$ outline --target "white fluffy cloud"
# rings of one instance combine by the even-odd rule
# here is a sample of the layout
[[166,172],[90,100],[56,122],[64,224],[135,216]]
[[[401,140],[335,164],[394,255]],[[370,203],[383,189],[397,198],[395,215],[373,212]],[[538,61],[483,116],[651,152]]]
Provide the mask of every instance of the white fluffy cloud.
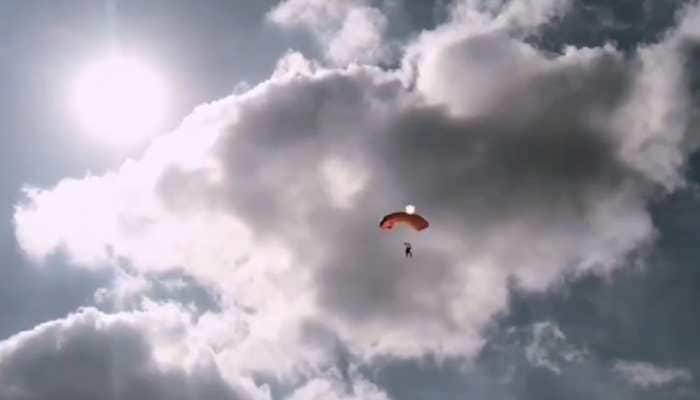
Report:
[[130,398],[175,399],[210,398],[239,400],[268,398],[268,393],[258,388],[250,381],[233,381],[224,376],[211,356],[207,346],[200,343],[190,333],[192,322],[183,310],[175,306],[149,304],[144,311],[107,315],[93,309],[84,309],[62,320],[48,322],[12,337],[0,343],[0,391],[5,399],[115,399]]
[[389,49],[385,42],[385,34],[388,23],[387,19],[380,9],[372,6],[368,0],[331,1],[319,0],[285,0],[278,5],[267,15],[271,21],[286,29],[302,29],[312,33],[319,44],[322,48],[327,59],[337,65],[346,65],[352,63],[373,63],[385,60],[389,55]]
[[[138,271],[161,271],[178,267],[221,292],[224,312],[205,314],[197,324],[204,340],[215,349],[218,366],[249,376],[262,372],[299,385],[334,364],[340,342],[354,356],[418,357],[427,353],[471,357],[481,348],[481,331],[496,313],[505,311],[509,286],[513,281],[531,291],[554,286],[564,274],[606,273],[625,263],[628,256],[651,241],[655,233],[646,205],[659,186],[671,190],[681,184],[679,170],[693,140],[679,43],[687,26],[661,44],[642,49],[632,61],[613,48],[569,48],[562,54],[547,54],[522,40],[523,29],[531,30],[565,10],[566,2],[548,1],[533,11],[518,0],[499,10],[484,9],[485,2],[461,1],[448,25],[424,34],[407,50],[404,70],[390,72],[367,64],[327,70],[296,53],[288,54],[273,77],[245,92],[199,107],[176,131],[155,141],[141,159],[125,163],[119,170],[104,175],[62,180],[53,188],[27,190],[27,200],[16,207],[15,219],[18,244],[37,261],[60,249],[77,263],[88,267],[126,260]],[[340,21],[369,6],[363,2],[313,3],[289,0],[273,10],[273,20],[314,25]],[[410,202],[433,223],[426,233],[387,235],[375,226],[381,216]],[[335,386],[323,380],[303,386],[294,396],[317,396]],[[405,261],[400,245],[405,239],[415,243],[415,258]],[[384,398],[382,393],[364,386],[368,397]],[[344,36],[332,27],[334,40]]]

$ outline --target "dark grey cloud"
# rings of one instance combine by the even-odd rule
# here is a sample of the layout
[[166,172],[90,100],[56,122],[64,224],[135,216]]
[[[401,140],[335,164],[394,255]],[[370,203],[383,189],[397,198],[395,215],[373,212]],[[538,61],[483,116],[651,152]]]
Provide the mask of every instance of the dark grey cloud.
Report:
[[[456,263],[475,254],[499,254],[494,268],[516,269],[530,249],[529,237],[547,238],[554,232],[575,232],[566,246],[580,246],[579,238],[589,235],[581,225],[599,213],[599,205],[620,194],[642,201],[653,184],[618,156],[624,136],[598,121],[607,119],[629,99],[637,68],[612,52],[603,52],[579,64],[520,54],[521,49],[506,36],[485,34],[466,39],[443,51],[447,62],[457,63],[478,53],[480,60],[519,59],[552,64],[552,68],[542,68],[493,98],[478,117],[454,117],[447,109],[417,102],[392,114],[377,115],[373,110],[397,99],[409,99],[414,95],[396,83],[378,86],[372,82],[373,70],[328,74],[309,80],[303,78],[264,86],[255,98],[245,99],[227,142],[221,142],[227,182],[235,182],[226,193],[234,212],[264,234],[291,233],[308,218],[313,227],[312,240],[298,243],[313,252],[330,248],[316,273],[320,303],[336,316],[345,316],[354,321],[391,321],[395,323],[455,324],[443,298],[436,295],[461,278]],[[444,250],[429,241],[422,243],[415,264],[407,266],[395,246],[388,246],[379,234],[371,234],[382,211],[402,206],[395,199],[405,199],[420,205],[440,232],[471,244],[466,254]],[[352,213],[336,209],[322,197],[324,186],[316,171],[327,155],[356,160],[351,167],[370,171],[370,181],[357,198]],[[492,251],[487,242],[502,226],[517,223],[527,231],[519,248]],[[302,199],[311,209],[301,216],[287,206],[297,201],[295,190],[319,195]],[[576,264],[584,254],[574,252],[554,255],[563,268]]]
[[[548,213],[585,214],[596,197],[636,179],[635,174],[617,155],[620,139],[613,131],[596,125],[591,116],[606,117],[624,102],[628,96],[634,69],[614,55],[603,55],[589,65],[575,65],[541,73],[495,99],[484,115],[473,118],[452,118],[441,107],[429,107],[407,110],[382,140],[389,161],[385,165],[405,192],[404,197],[448,213],[454,213],[472,224],[482,217],[486,226],[493,220],[510,220],[515,213],[519,218],[526,209],[546,209]],[[497,47],[502,38],[479,37],[467,40],[447,51],[459,59]],[[475,229],[483,228],[482,223],[477,223]]]

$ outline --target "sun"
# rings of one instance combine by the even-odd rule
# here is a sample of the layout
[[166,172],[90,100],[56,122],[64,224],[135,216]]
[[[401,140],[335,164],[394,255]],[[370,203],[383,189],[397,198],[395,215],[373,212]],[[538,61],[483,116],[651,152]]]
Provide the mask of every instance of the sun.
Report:
[[158,74],[150,67],[135,59],[121,56],[108,58],[87,65],[78,75],[71,92],[70,101],[71,108],[85,130],[103,142],[113,146],[128,146],[139,142],[152,135],[162,121],[166,99],[164,83]]

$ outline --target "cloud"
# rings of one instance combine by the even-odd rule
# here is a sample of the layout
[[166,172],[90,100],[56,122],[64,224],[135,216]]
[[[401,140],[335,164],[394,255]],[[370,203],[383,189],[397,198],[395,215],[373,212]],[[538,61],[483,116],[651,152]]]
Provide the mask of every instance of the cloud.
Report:
[[371,382],[360,378],[353,383],[349,390],[345,390],[345,383],[337,379],[316,378],[308,382],[303,386],[297,389],[288,399],[291,400],[389,400],[388,395]]
[[566,335],[561,331],[557,325],[550,322],[540,322],[532,325],[532,337],[530,342],[525,348],[525,355],[527,360],[534,366],[545,368],[556,374],[561,374],[561,370],[560,363],[568,363],[581,361],[585,358],[586,352],[578,349],[574,346],[568,343]]
[[[30,189],[15,213],[16,235],[21,248],[37,261],[59,250],[67,253],[74,262],[90,267],[113,264],[125,259],[140,272],[161,272],[179,268],[219,293],[222,311],[205,313],[198,324],[207,342],[217,349],[217,362],[225,369],[252,375],[266,373],[297,386],[337,362],[337,346],[310,346],[303,327],[318,323],[351,354],[364,361],[378,355],[409,359],[431,353],[441,356],[473,357],[484,343],[483,331],[493,317],[507,311],[508,291],[513,284],[534,292],[556,287],[563,276],[592,273],[607,274],[653,240],[655,232],[647,207],[654,195],[683,185],[679,171],[691,146],[691,116],[676,35],[661,44],[646,47],[630,60],[612,46],[567,49],[560,54],[547,53],[526,42],[523,35],[563,12],[567,2],[548,1],[533,11],[517,1],[499,9],[483,9],[489,2],[460,1],[450,22],[421,36],[408,48],[402,70],[385,70],[369,64],[328,69],[296,53],[287,54],[272,78],[246,91],[198,108],[173,132],[156,140],[143,156],[106,175],[64,180],[51,189]],[[287,1],[273,12],[274,18],[313,24],[346,19],[351,7],[367,7],[364,2],[315,4],[303,9],[305,2]],[[407,231],[390,236],[376,228],[379,217],[410,202],[431,221],[431,229],[417,236]],[[403,259],[401,241],[414,242],[415,259]],[[315,393],[328,386],[320,383],[304,389]]]
[[151,305],[147,311],[107,315],[90,308],[82,310],[63,319],[42,324],[29,331],[23,332],[0,343],[0,389],[5,399],[110,399],[133,398],[170,399],[211,398],[224,399],[263,399],[265,394],[250,383],[240,383],[227,380],[207,353],[205,348],[199,347],[187,337],[187,315],[176,307]]
[[267,16],[269,20],[286,29],[301,29],[310,32],[322,48],[327,59],[336,65],[347,65],[351,63],[375,63],[386,60],[390,54],[390,50],[385,41],[385,35],[388,24],[387,18],[381,10],[370,5],[370,1],[362,0],[355,0],[332,2],[320,0],[286,0],[277,5]]
[[573,0],[548,0],[538,1],[526,0],[504,1],[472,0],[456,0],[451,5],[451,12],[452,24],[456,26],[463,25],[458,29],[474,29],[470,27],[464,27],[464,23],[477,23],[482,30],[485,25],[490,29],[506,29],[515,34],[534,33],[542,26],[564,16],[572,8]]
[[616,361],[612,369],[632,385],[638,386],[644,388],[654,388],[669,385],[675,383],[686,383],[692,381],[692,375],[688,370],[680,368],[667,368],[656,366],[650,363],[629,361]]
[[127,311],[140,309],[144,298],[150,299],[157,302],[174,301],[184,306],[193,313],[200,314],[206,312],[218,312],[220,309],[215,291],[201,284],[191,277],[183,274],[179,271],[171,271],[167,273],[140,273],[136,271],[131,271],[126,267],[117,267],[111,284],[97,289],[94,294],[95,303],[103,310]]

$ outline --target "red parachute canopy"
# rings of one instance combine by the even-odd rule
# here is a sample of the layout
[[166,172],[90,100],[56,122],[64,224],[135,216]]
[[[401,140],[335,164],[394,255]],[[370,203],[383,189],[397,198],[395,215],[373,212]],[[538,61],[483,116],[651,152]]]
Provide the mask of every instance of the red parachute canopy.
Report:
[[404,212],[394,212],[383,217],[379,224],[380,228],[387,231],[395,229],[400,225],[405,225],[419,231],[426,229],[429,225],[429,222],[423,217],[417,214],[411,214]]

